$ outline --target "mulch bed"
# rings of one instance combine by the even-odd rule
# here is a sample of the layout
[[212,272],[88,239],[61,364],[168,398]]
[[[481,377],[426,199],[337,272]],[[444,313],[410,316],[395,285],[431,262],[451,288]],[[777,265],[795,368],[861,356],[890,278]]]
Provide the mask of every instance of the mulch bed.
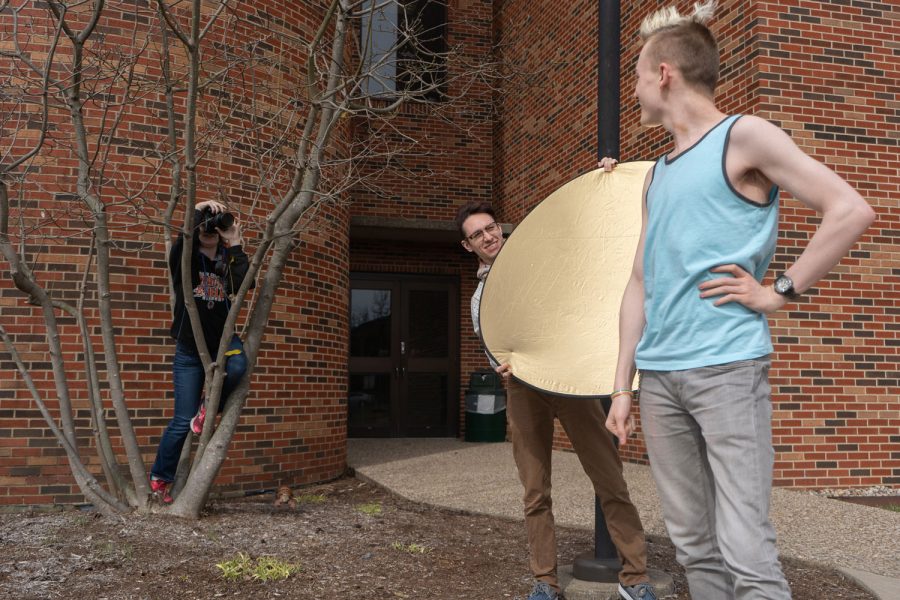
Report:
[[[101,518],[93,512],[76,511],[0,515],[0,598],[20,600],[68,599],[147,600],[235,598],[305,600],[362,600],[407,598],[421,600],[488,600],[524,598],[531,587],[522,522],[432,508],[401,499],[375,486],[349,477],[337,481],[296,491],[301,500],[296,508],[275,507],[272,496],[258,496],[236,501],[214,501],[201,520],[192,523],[159,516],[133,517],[121,521]],[[788,559],[784,566],[796,600],[874,599],[836,571]],[[227,580],[218,565],[242,555],[254,560],[268,556],[300,567],[286,580],[263,582],[251,579]],[[674,574],[678,600],[688,600],[685,582],[668,539],[649,539],[649,566]],[[559,528],[560,564],[571,564],[575,557],[593,549],[592,530]]]

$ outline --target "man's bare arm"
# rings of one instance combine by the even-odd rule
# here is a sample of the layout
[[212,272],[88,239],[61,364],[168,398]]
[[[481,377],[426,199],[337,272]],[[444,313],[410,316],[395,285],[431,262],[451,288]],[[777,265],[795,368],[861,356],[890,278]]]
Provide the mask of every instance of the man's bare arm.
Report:
[[[614,389],[618,390],[631,389],[635,373],[635,351],[645,326],[644,303],[643,260],[647,221],[647,207],[646,198],[653,171],[647,173],[642,194],[642,227],[633,263],[632,271],[622,299],[619,318],[619,342],[617,362],[614,384]],[[613,399],[606,423],[606,428],[618,437],[620,445],[624,445],[634,428],[631,412],[632,398],[630,394],[620,394]]]
[[[801,202],[823,215],[820,225],[797,261],[786,270],[798,292],[807,290],[828,273],[859,239],[875,218],[875,213],[865,200],[844,180],[828,167],[804,153],[783,130],[759,117],[743,117],[735,125],[732,131],[727,160],[729,172],[757,170],[772,182],[790,193]],[[750,276],[734,265],[722,265],[716,272],[730,273],[733,277],[715,279],[700,285],[702,297],[720,296],[715,304],[737,301],[758,312],[770,313],[782,307],[788,301],[770,288],[764,288]]]

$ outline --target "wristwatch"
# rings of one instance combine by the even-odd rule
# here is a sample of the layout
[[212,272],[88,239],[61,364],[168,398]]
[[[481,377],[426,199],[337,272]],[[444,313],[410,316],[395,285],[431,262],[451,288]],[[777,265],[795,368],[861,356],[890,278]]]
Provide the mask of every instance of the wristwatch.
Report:
[[795,299],[799,297],[799,295],[794,288],[794,284],[791,278],[785,274],[781,274],[774,282],[773,287],[775,292],[790,299]]

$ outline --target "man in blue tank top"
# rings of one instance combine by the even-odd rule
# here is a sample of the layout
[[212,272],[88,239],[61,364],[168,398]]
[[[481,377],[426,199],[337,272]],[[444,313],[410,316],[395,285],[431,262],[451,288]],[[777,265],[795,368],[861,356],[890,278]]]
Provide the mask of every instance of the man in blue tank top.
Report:
[[[691,16],[682,16],[672,7],[649,16],[641,25],[642,48],[636,68],[636,95],[641,107],[641,124],[664,127],[673,137],[674,148],[654,165],[645,182],[642,232],[621,307],[619,356],[607,426],[624,446],[634,427],[630,415],[634,369],[641,370],[640,406],[643,431],[669,534],[685,569],[692,597],[699,600],[755,599],[780,600],[791,596],[778,560],[774,530],[768,518],[774,458],[768,376],[771,342],[766,318],[812,286],[844,256],[875,218],[872,209],[841,177],[800,150],[782,130],[757,116],[726,116],[715,107],[714,94],[719,68],[718,47],[705,23],[711,18],[716,2],[697,3]],[[800,257],[769,286],[762,285],[777,239],[779,187],[822,215],[821,225]],[[611,170],[615,162],[605,158],[600,165]]]

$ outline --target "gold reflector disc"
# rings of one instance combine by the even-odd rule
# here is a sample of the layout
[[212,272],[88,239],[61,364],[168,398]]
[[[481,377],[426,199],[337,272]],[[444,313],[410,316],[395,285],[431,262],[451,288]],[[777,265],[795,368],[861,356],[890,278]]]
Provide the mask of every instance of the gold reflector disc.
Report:
[[496,258],[484,287],[479,316],[482,339],[489,353],[500,364],[508,362],[516,379],[537,389],[565,396],[595,397],[611,393],[617,356],[619,306],[630,274],[640,231],[643,184],[652,162],[621,163],[611,174],[596,169],[569,182],[542,201],[516,228]]

